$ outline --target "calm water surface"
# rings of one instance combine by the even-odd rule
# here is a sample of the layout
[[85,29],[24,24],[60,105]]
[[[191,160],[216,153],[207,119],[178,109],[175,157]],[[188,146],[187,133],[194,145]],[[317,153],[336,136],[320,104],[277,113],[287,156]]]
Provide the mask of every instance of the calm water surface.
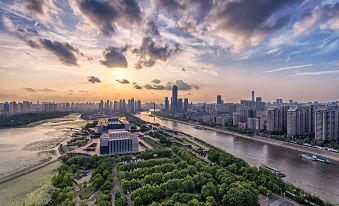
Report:
[[20,128],[0,129],[0,178],[7,176],[19,171],[35,166],[40,163],[48,160],[58,155],[57,148],[59,144],[67,140],[72,133],[80,129],[86,122],[86,121],[80,119],[79,115],[73,114],[62,118],[51,119],[40,124],[36,124],[30,127]]
[[198,130],[189,125],[184,124],[173,121],[150,117],[148,113],[142,113],[137,116],[147,121],[156,122],[167,127],[180,130],[188,134],[195,136],[236,156],[243,159],[252,165],[257,165],[264,164],[278,169],[284,172],[287,176],[285,180],[296,185],[313,194],[317,195],[323,199],[335,203],[339,203],[339,162],[334,162],[330,165],[325,164],[302,159],[299,156],[300,152],[289,149],[241,138],[236,138],[232,136],[222,133],[209,130]]

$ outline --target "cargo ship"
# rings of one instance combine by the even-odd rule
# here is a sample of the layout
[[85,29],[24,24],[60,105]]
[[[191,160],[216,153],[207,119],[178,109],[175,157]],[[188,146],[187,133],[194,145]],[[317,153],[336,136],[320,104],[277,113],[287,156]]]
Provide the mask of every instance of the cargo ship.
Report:
[[262,165],[261,163],[260,168],[268,170],[272,172],[278,176],[282,178],[286,177],[286,175],[282,172],[276,169],[263,164]]
[[299,156],[304,159],[315,161],[316,161],[327,164],[331,164],[331,161],[324,157],[319,155],[312,154],[302,153],[304,154],[300,154]]

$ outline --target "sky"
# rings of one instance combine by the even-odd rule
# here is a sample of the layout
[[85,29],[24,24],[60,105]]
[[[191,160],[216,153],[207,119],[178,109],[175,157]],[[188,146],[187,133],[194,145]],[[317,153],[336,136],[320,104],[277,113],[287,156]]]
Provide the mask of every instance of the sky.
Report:
[[266,101],[273,101],[277,98],[304,102],[311,101],[334,101],[339,99],[339,1],[333,0],[157,0],[0,0],[0,101],[22,100],[41,101],[73,101],[78,102],[135,98],[144,101],[162,102],[165,96],[171,96],[171,88],[175,83],[179,88],[179,97],[188,98],[194,102],[213,102],[219,93],[226,102],[237,102],[241,99],[250,99],[252,89]]

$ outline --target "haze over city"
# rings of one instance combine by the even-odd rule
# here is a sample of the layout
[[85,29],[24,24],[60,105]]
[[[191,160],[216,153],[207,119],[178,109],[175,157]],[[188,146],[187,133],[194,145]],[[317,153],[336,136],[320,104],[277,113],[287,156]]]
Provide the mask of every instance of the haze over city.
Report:
[[298,101],[332,101],[338,99],[339,75],[339,4],[336,0],[312,1],[272,1],[256,0],[251,1],[173,0],[114,1],[82,0],[38,1],[0,0],[0,7],[0,101],[21,100],[42,101],[98,101],[102,99],[119,99],[133,97],[146,101],[163,102],[163,97],[168,95],[174,83],[178,86],[180,95],[188,97],[193,102],[214,102],[217,94],[223,95],[225,102],[236,102],[242,99],[250,99],[249,92],[254,90],[267,101],[272,101],[277,98],[290,99]]

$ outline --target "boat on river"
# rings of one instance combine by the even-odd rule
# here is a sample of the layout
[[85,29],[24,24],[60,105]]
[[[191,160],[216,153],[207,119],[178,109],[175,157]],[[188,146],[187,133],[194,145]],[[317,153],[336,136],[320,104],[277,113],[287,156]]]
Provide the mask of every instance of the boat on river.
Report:
[[205,128],[200,126],[193,126],[194,129],[203,130],[205,130]]
[[300,154],[300,157],[304,159],[315,161],[316,161],[327,164],[331,164],[331,161],[324,157],[320,155],[311,154],[303,153],[304,154]]
[[272,172],[278,176],[282,178],[287,176],[282,172],[276,169],[263,164],[262,165],[261,163],[260,168],[268,170]]

